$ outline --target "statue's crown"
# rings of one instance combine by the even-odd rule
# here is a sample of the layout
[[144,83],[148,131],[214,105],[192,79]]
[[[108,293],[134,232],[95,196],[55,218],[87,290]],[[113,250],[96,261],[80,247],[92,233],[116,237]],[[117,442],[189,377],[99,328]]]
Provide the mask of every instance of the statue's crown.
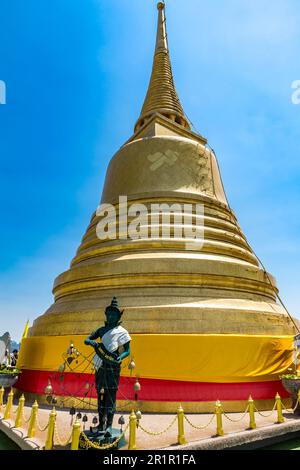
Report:
[[106,313],[110,311],[113,311],[118,313],[119,315],[119,319],[122,315],[123,313],[124,312],[119,309],[117,298],[114,296],[112,300],[110,305],[106,307],[105,312]]
[[118,308],[118,302],[116,297],[114,296],[111,302],[111,306],[114,307]]

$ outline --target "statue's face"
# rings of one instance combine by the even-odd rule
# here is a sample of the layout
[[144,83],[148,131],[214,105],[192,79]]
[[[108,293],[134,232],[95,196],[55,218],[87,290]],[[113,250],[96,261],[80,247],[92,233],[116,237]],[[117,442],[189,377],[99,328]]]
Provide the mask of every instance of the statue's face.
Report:
[[106,312],[106,316],[108,324],[112,324],[117,323],[119,319],[119,315],[118,312],[110,311],[110,310]]

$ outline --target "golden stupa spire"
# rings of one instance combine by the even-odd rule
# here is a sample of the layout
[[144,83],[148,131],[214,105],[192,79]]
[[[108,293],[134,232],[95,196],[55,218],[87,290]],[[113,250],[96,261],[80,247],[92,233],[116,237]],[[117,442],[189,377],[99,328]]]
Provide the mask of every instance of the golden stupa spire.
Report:
[[136,132],[153,114],[158,113],[163,115],[186,128],[190,129],[189,124],[179,100],[174,84],[168,47],[166,27],[165,11],[165,5],[162,1],[157,4],[158,12],[158,20],[156,44],[154,56],[152,72],[146,97],[138,120],[135,127]]

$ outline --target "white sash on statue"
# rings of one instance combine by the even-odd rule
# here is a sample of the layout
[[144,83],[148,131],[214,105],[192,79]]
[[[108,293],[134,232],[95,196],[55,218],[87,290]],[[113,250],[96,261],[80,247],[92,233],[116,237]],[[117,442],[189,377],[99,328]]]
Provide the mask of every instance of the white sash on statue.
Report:
[[[132,340],[127,330],[120,325],[118,326],[108,331],[102,336],[101,341],[104,346],[109,352],[113,352],[117,351],[119,347]],[[96,354],[93,359],[94,366],[97,371],[101,366],[103,362],[101,358]]]

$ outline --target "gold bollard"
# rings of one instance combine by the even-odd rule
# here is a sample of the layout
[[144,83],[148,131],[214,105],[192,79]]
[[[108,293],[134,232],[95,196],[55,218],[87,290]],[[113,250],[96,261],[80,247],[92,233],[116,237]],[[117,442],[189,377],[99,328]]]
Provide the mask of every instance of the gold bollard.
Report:
[[179,407],[177,411],[178,423],[178,444],[181,445],[185,444],[186,442],[184,431],[184,411],[181,405],[179,405]]
[[276,403],[277,415],[277,423],[280,424],[284,422],[284,418],[282,414],[282,407],[281,398],[279,394],[280,393],[277,393],[275,399]]
[[222,406],[220,401],[218,400],[217,400],[215,408],[215,412],[217,421],[217,430],[216,435],[219,436],[223,436],[224,434],[223,428],[222,425]]
[[81,426],[80,422],[76,419],[73,425],[72,433],[71,450],[78,450],[79,446],[79,442],[81,430]]
[[4,388],[3,385],[0,389],[0,412],[2,409],[3,403],[4,389]]
[[35,436],[36,429],[36,425],[38,409],[38,404],[36,400],[32,406],[29,425],[28,429],[28,433],[27,436],[30,437],[30,438]]
[[251,429],[256,429],[255,415],[254,402],[250,394],[248,401],[249,409],[249,418],[250,416],[249,427]]
[[18,406],[16,418],[15,423],[15,428],[21,427],[22,423],[23,410],[25,402],[25,398],[23,394],[22,395],[21,397],[20,397]]
[[48,428],[47,437],[45,445],[45,450],[52,450],[53,448],[53,443],[54,431],[56,419],[57,412],[56,414],[56,411],[54,406],[50,414],[49,419]]
[[13,402],[13,391],[12,388],[10,392],[9,392],[7,401],[4,415],[4,419],[10,419],[11,417],[11,410]]
[[129,441],[128,450],[136,450],[136,430],[137,424],[136,415],[134,411],[135,410],[132,410],[129,420]]

